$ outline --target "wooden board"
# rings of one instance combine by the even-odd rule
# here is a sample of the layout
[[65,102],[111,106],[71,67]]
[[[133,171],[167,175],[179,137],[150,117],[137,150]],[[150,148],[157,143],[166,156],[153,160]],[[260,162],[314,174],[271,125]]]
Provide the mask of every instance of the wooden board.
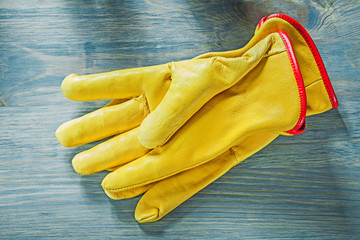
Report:
[[[360,41],[360,3],[355,1],[184,1],[141,0],[137,1],[45,1],[5,0],[0,2],[0,239],[59,238],[128,239],[132,238],[151,239],[360,239],[360,234]],[[64,77],[71,73],[86,74],[135,67],[152,65],[191,58],[201,53],[240,48],[249,40],[259,19],[277,11],[288,14],[302,23],[313,37],[322,56],[340,103],[339,108],[320,115],[309,117],[306,132],[296,137],[279,137],[269,146],[237,166],[220,179],[187,201],[161,220],[155,223],[139,224],[134,220],[133,213],[139,198],[117,201],[109,200],[99,184],[107,172],[86,176],[77,175],[72,169],[71,160],[75,154],[94,145],[91,144],[67,150],[57,142],[54,132],[60,124],[102,106],[105,102],[71,102],[61,95],[60,84]]]

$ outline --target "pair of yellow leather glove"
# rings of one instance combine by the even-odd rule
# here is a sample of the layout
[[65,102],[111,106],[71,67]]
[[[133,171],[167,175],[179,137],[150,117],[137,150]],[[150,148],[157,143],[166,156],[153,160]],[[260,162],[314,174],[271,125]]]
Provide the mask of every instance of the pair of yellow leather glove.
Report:
[[246,46],[235,51],[208,53],[189,60],[142,68],[137,68],[84,76],[70,75],[63,80],[62,89],[65,96],[72,100],[83,101],[105,99],[115,99],[103,108],[63,124],[56,130],[56,135],[61,144],[67,147],[72,147],[113,136],[113,138],[75,156],[72,163],[75,171],[81,174],[90,174],[104,170],[113,170],[103,179],[102,186],[107,195],[113,199],[131,198],[144,193],[135,210],[135,219],[140,222],[149,222],[158,220],[219,177],[226,173],[229,169],[266,146],[279,135],[292,135],[301,133],[305,128],[305,116],[320,113],[338,106],[337,100],[320,56],[312,39],[303,27],[293,19],[283,14],[274,14],[261,20],[256,29],[254,36]]

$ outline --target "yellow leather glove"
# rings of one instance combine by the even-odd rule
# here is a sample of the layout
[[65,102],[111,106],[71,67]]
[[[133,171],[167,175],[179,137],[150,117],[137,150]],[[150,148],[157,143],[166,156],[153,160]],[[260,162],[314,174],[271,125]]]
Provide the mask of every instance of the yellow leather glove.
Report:
[[[138,221],[143,222],[155,221],[160,219],[179,205],[214,181],[224,174],[237,163],[247,158],[264,147],[278,136],[277,134],[268,133],[259,133],[248,137],[241,143],[222,154],[207,163],[160,181],[153,185],[144,195],[140,200],[135,211],[135,216]],[[334,92],[319,53],[313,41],[305,29],[295,20],[283,14],[274,14],[267,17],[263,18],[256,29],[254,37],[245,48],[252,43],[272,32],[281,30],[285,30],[291,39],[301,72],[304,80],[307,100],[307,116],[320,113],[337,107],[338,103]],[[205,54],[199,57],[210,57],[220,55],[238,54],[245,49],[226,52]]]
[[[161,204],[162,200],[166,205],[167,203],[168,207],[164,207],[165,211],[161,211],[164,209],[159,208],[158,218],[154,217],[148,219],[144,218],[144,221],[157,220],[155,219],[161,218],[164,214],[165,213],[166,215],[166,209],[170,209],[170,210],[175,207],[179,204],[184,201],[193,194],[195,193],[218,177],[214,176],[217,175],[224,173],[224,169],[226,169],[227,164],[221,164],[221,166],[226,167],[224,168],[214,168],[208,169],[207,166],[211,166],[211,164],[210,163],[208,164],[203,164],[204,168],[202,169],[215,170],[216,170],[214,174],[216,174],[212,176],[213,171],[209,171],[204,173],[203,171],[199,171],[205,176],[204,178],[198,178],[192,181],[199,183],[201,183],[196,185],[194,184],[187,185],[192,187],[192,189],[190,189],[192,193],[189,196],[189,191],[187,192],[172,191],[173,195],[173,199],[170,197],[170,200],[165,200],[161,198],[157,202],[155,194],[156,195],[161,196],[161,192],[166,193],[167,196],[171,196],[170,195],[171,191],[166,191],[165,189],[167,188],[157,187],[158,186],[171,186],[168,184],[166,184],[166,181],[169,183],[174,181],[180,184],[181,189],[184,189],[182,182],[177,181],[176,179],[180,179],[189,180],[194,178],[182,177],[183,175],[186,176],[185,172],[180,174],[183,174],[181,175],[179,174],[173,177],[169,178],[169,182],[168,180],[164,180],[158,183],[153,187],[145,195],[139,203],[137,210],[137,212],[139,213],[142,208],[144,211],[144,206],[149,205],[148,203],[155,203],[155,205],[163,205]],[[120,122],[122,121],[120,120],[127,120],[125,119],[119,119],[120,121],[115,120],[114,123],[115,121],[118,125],[116,126],[122,126],[125,130],[130,125],[126,126],[126,124],[134,124],[131,126],[133,126],[140,123],[138,122],[141,122],[141,118],[147,114],[133,114],[135,115],[134,119],[129,119],[132,121],[125,121],[126,122],[124,125],[124,121]],[[252,150],[251,150],[253,147],[254,151],[259,150],[259,146],[256,145],[258,144],[253,144],[251,143],[262,142],[260,141],[251,141],[250,144],[248,143],[245,149],[247,151],[238,151],[240,150],[235,148],[235,149],[237,153],[239,152],[243,155],[239,157],[241,158],[245,158],[247,156],[252,154],[253,153],[249,154]],[[265,136],[265,138],[269,140],[268,142],[272,140],[273,138],[277,136],[277,134],[256,134],[247,138],[246,140],[251,140],[258,139]],[[139,104],[135,101],[131,101],[126,104],[118,105],[119,109],[125,110],[128,109],[132,109],[131,106],[138,106]],[[316,109],[315,113],[320,112],[326,110],[328,110],[323,107],[327,105],[325,104],[316,104],[317,109],[313,107],[309,108],[309,104],[307,109]],[[133,148],[133,150],[137,148],[138,150],[141,149],[141,148],[137,141],[136,136],[132,142],[135,143],[131,145]],[[216,162],[222,161],[218,160],[219,159],[224,159],[224,156],[227,156],[227,152],[220,156],[222,157],[217,157],[216,159],[211,161],[211,162],[215,163],[212,166],[216,166]],[[229,157],[226,159],[228,159],[226,163],[230,163],[229,162],[233,163],[233,157]],[[79,129],[86,129],[86,123],[84,126],[83,122],[84,123],[83,121]],[[127,133],[130,137],[131,133],[133,137],[137,135],[132,131],[131,131]],[[308,93],[308,89],[317,84],[317,83],[313,82],[306,90]],[[196,168],[193,169],[195,170],[190,170],[186,172],[196,172],[200,167]],[[128,148],[125,152],[130,153],[135,151],[131,151],[132,148]],[[152,195],[149,194],[149,192],[155,193],[154,198],[152,197],[147,197]],[[143,148],[142,147],[143,151],[144,152],[137,154],[140,155],[144,154],[147,150]],[[91,168],[93,163],[90,162],[87,166]],[[92,117],[96,117],[99,113],[94,113]],[[315,96],[316,91],[311,91],[315,94],[314,95],[316,99],[316,94]],[[95,153],[91,153],[87,156],[93,155]],[[128,158],[134,158],[134,155],[133,155]],[[144,214],[136,214],[139,216],[144,215]],[[155,190],[160,188],[160,192]],[[145,203],[147,198],[147,204],[142,204]],[[170,190],[174,190],[174,188],[170,188]],[[113,112],[117,109],[112,109]],[[131,112],[130,110],[130,115],[133,116]],[[122,130],[118,130],[119,132],[124,131]],[[89,141],[89,139],[88,138],[85,142]],[[141,218],[136,218],[141,221]],[[301,65],[301,61],[300,60],[299,65]],[[80,143],[79,142],[76,144],[81,144],[81,140]],[[318,80],[322,83],[321,79]],[[72,128],[67,128],[67,130],[68,130]],[[88,167],[84,166],[84,169]],[[262,144],[263,145],[265,143],[261,143],[260,145]],[[206,179],[206,174],[208,176]],[[89,126],[91,127],[91,123]],[[76,137],[73,139],[77,139]],[[121,144],[121,142],[118,143]],[[176,176],[179,176],[178,178]],[[114,197],[114,195],[111,196]],[[59,133],[58,136],[59,138]],[[248,141],[243,141],[246,142]],[[87,157],[83,158],[84,159]],[[185,180],[184,183],[186,182]],[[204,182],[209,182],[207,183]],[[115,196],[118,197],[120,196]],[[138,211],[139,208],[140,210]]]
[[[277,32],[267,36],[239,57],[215,57],[171,63],[171,84],[163,99],[154,112],[164,105],[168,112],[160,112],[160,117],[166,115],[178,123],[190,118],[189,112],[199,110],[172,138],[167,144],[156,148],[147,154],[135,160],[132,160],[146,151],[136,140],[142,129],[134,128],[74,157],[73,164],[76,171],[83,174],[88,174],[111,167],[126,164],[107,176],[103,182],[103,186],[108,195],[119,198],[135,196],[147,190],[150,184],[205,163],[226,151],[248,137],[256,133],[287,134],[296,134],[304,130],[306,107],[306,100],[303,82],[291,44],[285,32]],[[88,98],[120,98],[139,93],[147,73],[152,73],[147,78],[158,80],[164,85],[163,77],[168,65],[105,74],[80,77],[71,76],[64,80],[62,87],[65,95],[73,99],[84,100]],[[127,102],[106,107],[60,126],[56,133],[59,140],[63,145],[75,145],[94,140],[109,134],[115,134],[114,129],[123,129],[129,122],[114,121],[114,116],[125,112],[132,123],[147,113],[145,98],[149,99],[145,92],[145,97],[138,97]],[[177,110],[177,105],[183,113],[181,121],[173,117]],[[128,92],[119,88],[119,83],[127,86]],[[153,94],[154,98],[160,98],[159,94]],[[155,73],[160,74],[160,78],[156,79]],[[161,120],[157,128],[162,128]],[[89,132],[94,133],[89,137]],[[170,76],[166,76],[167,82]],[[181,106],[181,102],[187,106]]]

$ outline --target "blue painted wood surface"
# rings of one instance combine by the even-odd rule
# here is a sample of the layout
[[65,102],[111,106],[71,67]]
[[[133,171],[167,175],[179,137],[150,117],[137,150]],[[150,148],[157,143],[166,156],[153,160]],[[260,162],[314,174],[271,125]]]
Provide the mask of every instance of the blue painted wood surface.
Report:
[[[0,239],[61,238],[186,239],[360,239],[360,57],[360,5],[358,1],[309,0],[299,1],[195,1],[188,0],[90,1],[48,1],[2,0],[0,6]],[[339,108],[320,115],[309,117],[306,131],[297,137],[280,137],[269,146],[237,166],[220,179],[190,199],[160,221],[146,224],[137,224],[132,215],[139,198],[117,201],[110,200],[102,191],[100,184],[105,172],[87,176],[76,175],[71,166],[71,159],[77,152],[89,148],[92,144],[72,149],[62,148],[53,133],[61,123],[100,107],[105,102],[72,102],[64,98],[60,91],[61,80],[68,74],[74,72],[83,74],[157,64],[186,59],[210,51],[220,51],[240,48],[249,40],[259,19],[274,12],[281,12],[289,15],[301,22],[313,37],[322,56],[340,103]]]

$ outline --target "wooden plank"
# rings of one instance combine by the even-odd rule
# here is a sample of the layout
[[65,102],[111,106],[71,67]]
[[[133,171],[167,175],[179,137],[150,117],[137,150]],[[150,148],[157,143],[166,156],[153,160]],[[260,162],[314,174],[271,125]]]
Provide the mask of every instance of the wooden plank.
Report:
[[[360,110],[359,56],[360,42],[360,4],[356,1],[159,1],[63,1],[9,1],[0,2],[0,189],[0,238],[9,239],[50,238],[71,238],[210,239],[358,239],[360,235]],[[307,131],[296,137],[279,137],[271,145],[235,167],[223,177],[190,199],[160,221],[147,224],[138,224],[132,216],[139,198],[117,201],[110,200],[103,192],[100,183],[106,172],[85,176],[76,175],[71,166],[71,159],[77,153],[94,145],[95,143],[70,149],[60,146],[53,133],[61,123],[102,106],[105,102],[71,102],[62,96],[59,85],[66,75],[73,72],[83,74],[157,64],[191,58],[201,53],[239,48],[249,40],[259,19],[274,12],[282,12],[295,18],[307,28],[318,46],[340,102],[340,108],[308,118]]]

